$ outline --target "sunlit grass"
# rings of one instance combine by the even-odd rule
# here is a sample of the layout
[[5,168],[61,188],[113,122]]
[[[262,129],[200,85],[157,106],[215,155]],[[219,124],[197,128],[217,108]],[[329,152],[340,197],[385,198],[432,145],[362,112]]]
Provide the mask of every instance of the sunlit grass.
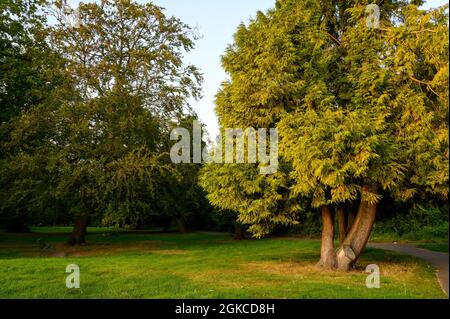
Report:
[[[446,298],[435,277],[434,269],[421,261],[404,255],[372,249],[368,249],[353,272],[347,273],[318,271],[314,266],[319,256],[320,242],[311,240],[276,239],[235,241],[228,234],[200,233],[185,234],[127,233],[114,232],[106,234],[101,231],[92,231],[88,237],[88,245],[76,248],[66,247],[67,234],[48,234],[52,230],[47,228],[45,232],[21,235],[0,234],[0,298]],[[79,265],[81,272],[81,289],[71,291],[65,287],[66,266],[73,263]],[[377,263],[381,270],[381,289],[368,289],[365,285],[365,265]],[[42,253],[36,242],[37,238],[44,238],[52,248]]]

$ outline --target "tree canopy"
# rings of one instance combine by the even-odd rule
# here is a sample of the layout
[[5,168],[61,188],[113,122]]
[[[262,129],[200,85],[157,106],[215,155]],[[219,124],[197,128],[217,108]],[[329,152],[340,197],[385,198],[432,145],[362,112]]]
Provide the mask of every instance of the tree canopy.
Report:
[[[292,225],[305,202],[321,210],[329,234],[323,238],[327,256],[322,255],[322,266],[329,268],[337,267],[346,269],[355,262],[368,240],[373,224],[377,204],[385,195],[402,201],[414,200],[423,195],[448,198],[448,21],[447,6],[429,11],[418,9],[419,1],[384,1],[380,6],[380,29],[371,28],[366,22],[366,1],[301,1],[279,0],[275,9],[260,13],[249,24],[240,26],[223,59],[223,66],[230,76],[217,95],[216,107],[222,127],[278,128],[280,137],[280,153],[281,169],[273,176],[259,176],[254,166],[209,164],[204,170],[201,182],[214,206],[239,212],[239,221],[249,226],[249,230],[257,237],[267,235],[277,224]],[[349,208],[359,205],[357,217],[335,259],[333,246],[332,209]]]
[[[2,212],[17,212],[23,209],[27,215],[36,210],[41,214],[52,205],[61,204],[57,209],[76,217],[79,236],[71,239],[74,244],[84,242],[83,233],[89,217],[103,219],[105,224],[137,227],[151,216],[168,212],[162,206],[175,206],[181,194],[176,193],[160,196],[164,185],[172,183],[174,190],[179,183],[185,192],[197,192],[195,168],[191,174],[182,174],[170,161],[170,130],[192,114],[187,99],[200,97],[202,76],[196,67],[183,63],[183,54],[193,48],[196,36],[190,27],[176,18],[166,16],[162,8],[152,4],[141,4],[126,0],[107,0],[100,3],[80,4],[78,9],[79,21],[76,25],[68,22],[67,11],[62,2],[58,1],[46,8],[56,19],[56,24],[40,24],[42,38],[38,40],[45,44],[49,54],[41,53],[38,59],[53,61],[39,65],[50,73],[58,72],[63,79],[41,100],[32,102],[27,110],[23,110],[11,124],[11,130],[2,148],[6,155],[2,162]],[[29,92],[21,83],[15,83],[14,89],[18,92]],[[178,209],[178,215],[191,213],[193,208]],[[39,69],[39,75],[46,73]],[[8,98],[13,95],[7,92]]]

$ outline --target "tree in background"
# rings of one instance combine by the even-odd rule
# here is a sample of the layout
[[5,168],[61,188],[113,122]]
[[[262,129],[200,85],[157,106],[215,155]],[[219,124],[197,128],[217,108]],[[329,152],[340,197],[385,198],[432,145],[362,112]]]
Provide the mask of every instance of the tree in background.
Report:
[[[20,0],[5,0],[0,3],[0,156],[0,186],[2,190],[0,200],[0,213],[2,222],[13,230],[27,229],[23,226],[31,215],[43,210],[42,204],[48,207],[54,203],[49,190],[50,177],[41,165],[30,165],[30,157],[25,154],[40,145],[46,144],[48,136],[40,133],[34,135],[32,139],[28,139],[22,143],[15,143],[19,138],[16,129],[18,120],[22,115],[31,113],[33,108],[48,103],[50,99],[56,100],[56,96],[65,94],[65,86],[70,86],[63,71],[63,61],[51,49],[45,39],[45,16],[42,11],[45,1],[41,0],[24,1]],[[31,123],[24,123],[30,131],[24,128],[23,133],[32,135],[39,128],[31,126]],[[40,176],[40,183],[23,175],[25,170],[34,171],[28,176]],[[45,162],[45,158],[41,158],[35,162]],[[30,199],[40,197],[38,201]]]
[[[381,24],[379,29],[372,29],[366,22],[365,10],[368,3],[358,1],[305,1],[281,0],[266,14],[258,13],[248,26],[240,25],[234,41],[223,58],[223,64],[230,77],[217,95],[217,110],[222,128],[245,127],[265,128],[278,127],[280,135],[280,167],[277,173],[269,176],[258,175],[257,165],[206,165],[202,175],[202,183],[213,205],[239,212],[239,221],[250,226],[249,230],[257,237],[267,235],[277,224],[295,225],[300,203],[307,201],[321,211],[323,228],[320,268],[349,270],[361,254],[369,238],[382,194],[387,193],[399,201],[412,200],[425,196],[448,197],[448,16],[445,10],[448,6],[427,12],[419,9],[420,1],[384,1],[381,5]],[[334,211],[340,216],[341,244],[336,252],[334,246]]]
[[0,101],[1,105],[0,120],[2,130],[6,130],[6,124],[32,106],[41,102],[52,88],[51,73],[50,64],[53,60],[46,55],[51,53],[46,43],[42,41],[45,18],[38,10],[46,2],[42,0],[33,0],[29,1],[15,0],[5,0],[0,3]]
[[[105,225],[124,225],[139,228],[145,225],[161,225],[166,232],[174,222],[180,232],[184,233],[192,227],[200,228],[208,226],[208,219],[211,209],[203,190],[198,184],[198,175],[202,164],[185,163],[181,164],[172,164],[169,153],[165,152],[155,158],[150,157],[143,159],[139,154],[133,153],[121,160],[110,164],[109,172],[105,177],[107,186],[104,200],[108,205],[103,220]],[[194,115],[186,115],[171,124],[172,128],[179,127],[188,129],[192,135],[193,122],[198,118]],[[206,142],[202,141],[203,147]]]

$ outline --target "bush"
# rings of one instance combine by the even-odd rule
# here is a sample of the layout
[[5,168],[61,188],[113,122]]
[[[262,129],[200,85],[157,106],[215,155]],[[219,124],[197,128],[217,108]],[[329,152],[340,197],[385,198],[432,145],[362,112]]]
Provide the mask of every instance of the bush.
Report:
[[322,230],[322,226],[320,214],[318,211],[310,210],[306,210],[300,214],[299,219],[299,224],[295,226],[291,229],[290,233],[297,236],[308,238],[320,238]]
[[397,240],[401,239],[408,240],[433,240],[448,239],[449,224],[448,213],[448,209],[433,206],[415,205],[405,214],[398,213],[389,219],[378,221],[375,225],[372,239],[388,239]]

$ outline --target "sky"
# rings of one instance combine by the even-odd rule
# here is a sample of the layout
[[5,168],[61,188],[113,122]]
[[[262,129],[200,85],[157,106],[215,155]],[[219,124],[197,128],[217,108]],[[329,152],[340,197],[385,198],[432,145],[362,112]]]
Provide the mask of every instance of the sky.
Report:
[[[159,0],[153,0],[154,4],[165,8],[167,14],[175,16],[192,27],[196,27],[198,34],[203,37],[198,40],[194,49],[186,55],[185,62],[196,65],[204,75],[203,91],[203,98],[198,101],[193,100],[189,102],[198,115],[200,119],[205,125],[211,139],[215,138],[219,131],[217,118],[214,111],[214,99],[220,85],[227,77],[221,66],[221,57],[228,45],[232,43],[234,34],[241,21],[246,23],[255,16],[258,10],[264,11],[274,6],[275,0]],[[445,0],[430,0],[425,3],[425,8],[436,7],[449,2]],[[78,0],[69,0],[68,3],[73,6],[77,6]],[[142,3],[149,0],[136,0]]]
[[203,91],[203,98],[199,101],[189,101],[198,115],[202,123],[204,123],[211,139],[215,138],[219,131],[217,118],[214,111],[214,102],[215,96],[221,84],[227,77],[221,66],[221,57],[228,45],[233,42],[233,35],[241,22],[248,22],[251,18],[255,16],[258,10],[264,11],[274,6],[275,0],[162,0],[155,0],[154,3],[165,8],[168,14],[176,16],[189,25],[198,28],[198,32],[202,37],[197,43],[195,49],[186,56],[186,61],[199,67],[204,76]]

